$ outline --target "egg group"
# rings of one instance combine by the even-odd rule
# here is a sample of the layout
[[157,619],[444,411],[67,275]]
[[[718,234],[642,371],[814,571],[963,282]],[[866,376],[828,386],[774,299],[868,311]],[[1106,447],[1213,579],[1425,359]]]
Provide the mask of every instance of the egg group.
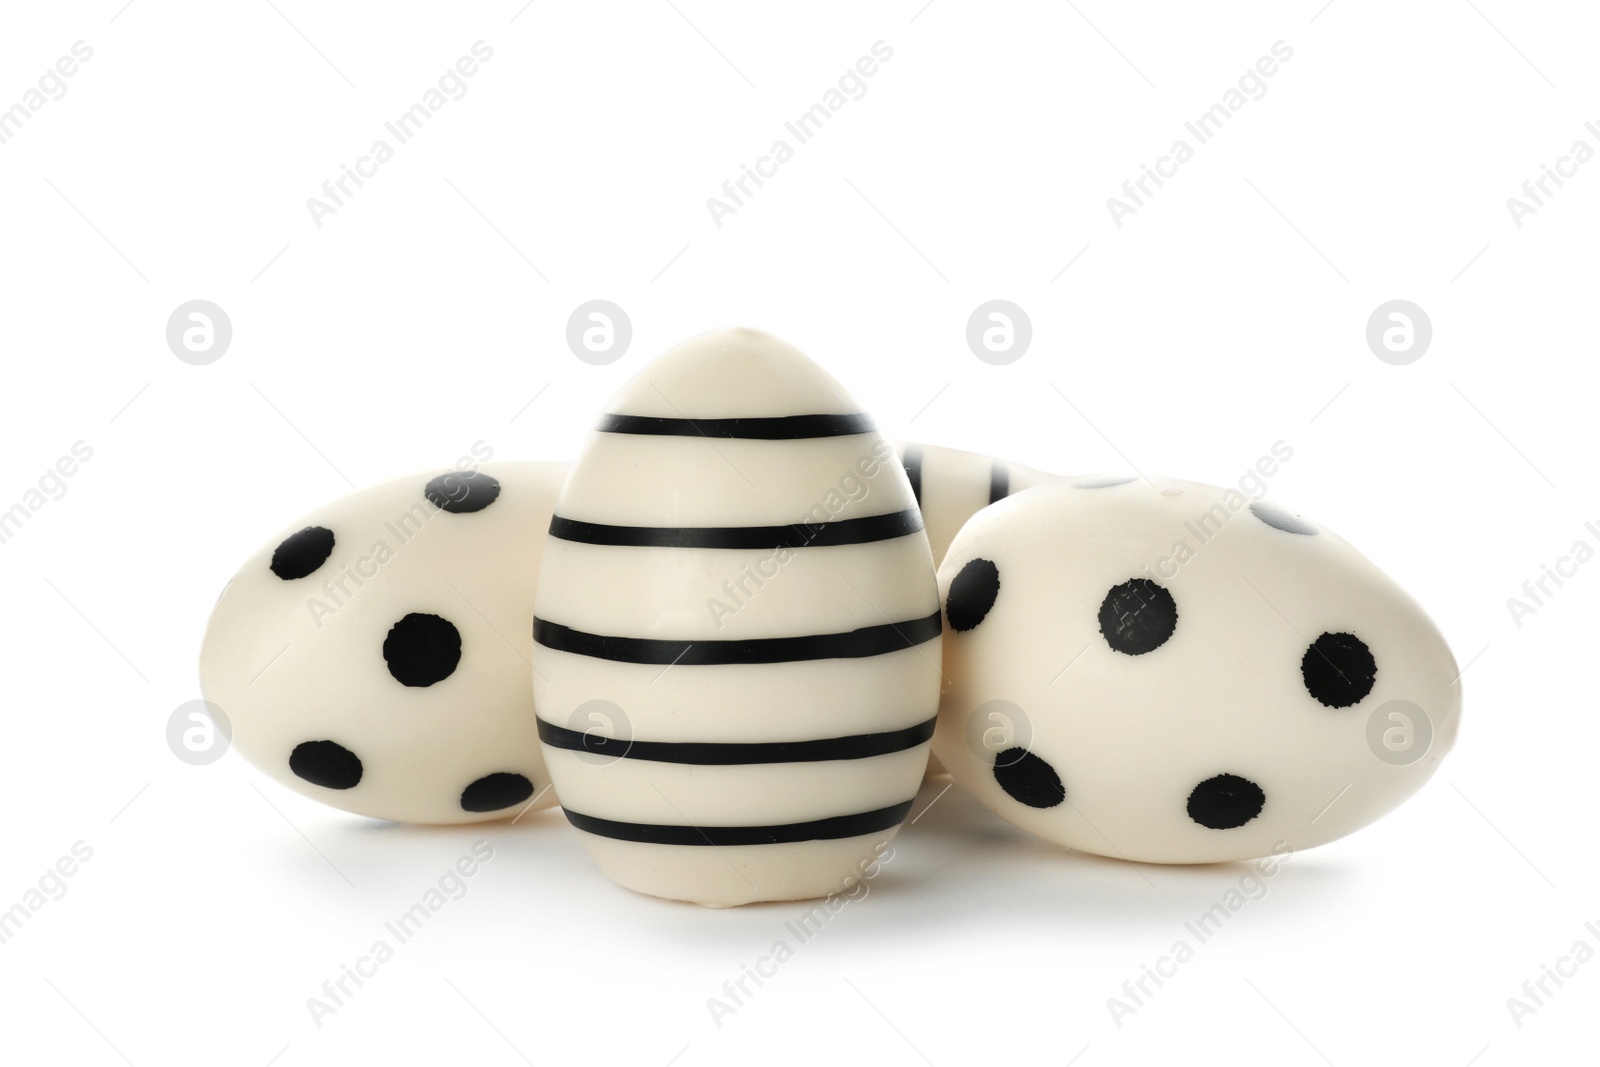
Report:
[[838,382],[789,344],[755,330],[729,329],[689,339],[646,366],[607,403],[573,464],[491,461],[490,452],[357,492],[286,525],[247,559],[214,606],[201,653],[201,692],[242,756],[283,786],[338,809],[395,822],[445,824],[508,818],[557,804],[599,868],[617,884],[650,895],[717,907],[845,893],[871,870],[908,816],[925,773],[944,773],[1011,824],[1071,849],[1142,862],[1205,863],[1281,854],[1336,840],[1391,811],[1424,784],[1455,741],[1460,711],[1459,671],[1439,630],[1402,588],[1325,525],[1242,490],[1139,476],[1058,477],[1013,462],[927,444],[889,442]]

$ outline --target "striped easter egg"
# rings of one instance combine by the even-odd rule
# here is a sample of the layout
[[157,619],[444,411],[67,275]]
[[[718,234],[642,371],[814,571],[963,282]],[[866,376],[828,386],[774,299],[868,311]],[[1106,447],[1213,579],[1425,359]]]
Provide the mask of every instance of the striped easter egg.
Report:
[[665,353],[622,389],[596,424],[557,502],[540,571],[534,622],[534,692],[547,768],[565,811],[602,870],[617,883],[644,893],[713,906],[816,897],[845,890],[873,864],[907,815],[925,767],[939,696],[941,619],[930,549],[911,487],[893,449],[837,383],[796,349],[760,332],[733,328],[696,337]]
[[959,450],[912,442],[902,442],[895,445],[923,518],[935,563],[939,563],[959,530],[974,514],[991,504],[1030,487],[1055,480],[1054,476],[1011,461]]

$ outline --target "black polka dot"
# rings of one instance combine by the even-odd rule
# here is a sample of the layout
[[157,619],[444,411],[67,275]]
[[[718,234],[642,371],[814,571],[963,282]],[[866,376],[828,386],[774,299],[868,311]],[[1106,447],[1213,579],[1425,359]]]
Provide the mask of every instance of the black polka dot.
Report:
[[1267,525],[1287,533],[1303,535],[1316,535],[1319,531],[1317,527],[1304,519],[1271,502],[1257,501],[1250,504],[1250,510],[1254,516]]
[[353,752],[332,740],[318,740],[299,743],[292,752],[289,761],[290,770],[300,778],[312,784],[332,789],[345,790],[355,786],[362,780],[363,768],[361,761]]
[[1224,773],[1201,782],[1192,791],[1187,802],[1188,815],[1197,823],[1211,829],[1231,829],[1244,825],[1259,815],[1265,804],[1265,793],[1257,784],[1240,776]]
[[528,800],[533,794],[533,785],[529,778],[518,773],[496,772],[474,780],[462,793],[460,803],[463,810],[470,812],[490,812],[508,808]]
[[458,665],[461,654],[461,636],[455,625],[438,615],[412,613],[406,615],[392,626],[384,641],[382,651],[392,677],[406,686],[417,687],[430,686],[450,676]]
[[1174,632],[1178,616],[1174,599],[1166,589],[1149,579],[1136,578],[1112,588],[1102,602],[1098,615],[1100,631],[1113,650],[1129,655],[1142,655],[1163,645]]
[[318,526],[308,526],[287,538],[276,547],[269,567],[275,575],[284,580],[292,580],[306,577],[319,569],[332,553],[336,538],[331,530]]
[[497,479],[481,472],[466,470],[448,472],[431,479],[425,487],[425,496],[433,505],[451,513],[470,513],[480,511],[492,504],[500,495],[501,485]]
[[1347,707],[1358,703],[1372,691],[1377,671],[1376,662],[1367,645],[1353,634],[1324,632],[1309,646],[1301,661],[1301,672],[1307,691],[1323,705],[1338,708]]
[[952,630],[969,631],[983,621],[995,602],[1001,584],[997,565],[988,559],[976,558],[964,565],[951,582],[946,603],[946,615]]
[[1036,808],[1052,808],[1065,801],[1065,789],[1058,774],[1048,762],[1025,749],[1013,748],[998,753],[993,772],[998,783],[1005,792],[1020,803]]
[[1118,475],[1111,475],[1107,476],[1099,476],[1081,479],[1071,482],[1074,487],[1082,489],[1093,489],[1108,488],[1127,484],[1136,480],[1134,476]]

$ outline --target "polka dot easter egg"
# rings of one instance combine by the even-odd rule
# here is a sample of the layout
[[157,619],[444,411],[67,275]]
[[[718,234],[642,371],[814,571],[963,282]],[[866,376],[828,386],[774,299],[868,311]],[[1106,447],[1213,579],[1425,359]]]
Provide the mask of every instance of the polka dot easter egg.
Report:
[[529,672],[534,587],[543,539],[567,467],[558,463],[500,462],[401,479],[353,494],[294,524],[251,557],[226,587],[211,616],[201,655],[201,688],[206,699],[221,708],[231,724],[233,745],[248,761],[290,789],[346,811],[399,822],[458,823],[498,818],[555,803],[538,745]]
[[[974,453],[913,442],[902,442],[895,445],[921,513],[936,567],[941,563],[956,533],[976,512],[1016,492],[1056,478],[1020,464]],[[927,774],[931,779],[946,773],[936,756],[930,755]]]
[[1274,504],[1188,481],[1088,479],[1051,483],[1003,500],[977,514],[956,536],[939,574],[947,621],[944,669],[951,682],[942,703],[934,750],[958,783],[1019,828],[1078,850],[1146,862],[1201,863],[1256,857],[1330,842],[1383,816],[1422,786],[1454,742],[1460,709],[1459,671],[1441,635],[1414,600],[1331,530]]
[[540,573],[535,622],[534,688],[547,764],[566,813],[603,871],[617,883],[645,893],[717,906],[821,896],[844,889],[870,865],[907,815],[923,774],[938,703],[941,623],[931,555],[913,493],[892,448],[836,382],[794,348],[762,333],[735,328],[694,337],[649,365],[614,398],[591,435],[559,499]]

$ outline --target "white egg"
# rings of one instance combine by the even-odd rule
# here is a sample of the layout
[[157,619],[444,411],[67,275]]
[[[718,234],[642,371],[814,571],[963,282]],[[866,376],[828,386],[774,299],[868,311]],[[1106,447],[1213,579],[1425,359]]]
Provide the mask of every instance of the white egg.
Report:
[[892,448],[835,381],[794,348],[761,333],[737,328],[694,337],[649,365],[615,397],[585,446],[558,501],[537,587],[533,685],[547,764],[565,810],[605,874],[632,890],[716,906],[820,896],[846,888],[876,858],[906,816],[924,771],[940,687],[939,610],[931,555],[912,491]]
[[923,518],[936,567],[941,563],[950,544],[965,522],[984,507],[1030,487],[1052,480],[1056,477],[1018,463],[975,453],[914,442],[902,442],[895,444]]
[[225,589],[210,619],[201,656],[201,691],[230,721],[233,747],[263,772],[291,789],[342,810],[408,823],[457,823],[496,818],[555,803],[538,745],[529,672],[534,588],[544,536],[567,466],[533,462],[487,462],[476,468],[408,477],[354,493],[290,525],[249,559]]
[[1459,672],[1444,639],[1420,607],[1377,567],[1329,529],[1235,490],[1168,480],[1056,481],[1005,499],[975,515],[955,539],[939,573],[947,620],[944,668],[951,683],[943,699],[934,750],[953,778],[1009,822],[1074,849],[1132,860],[1171,863],[1217,862],[1303,849],[1349,834],[1396,807],[1425,783],[1455,740],[1460,710]]

